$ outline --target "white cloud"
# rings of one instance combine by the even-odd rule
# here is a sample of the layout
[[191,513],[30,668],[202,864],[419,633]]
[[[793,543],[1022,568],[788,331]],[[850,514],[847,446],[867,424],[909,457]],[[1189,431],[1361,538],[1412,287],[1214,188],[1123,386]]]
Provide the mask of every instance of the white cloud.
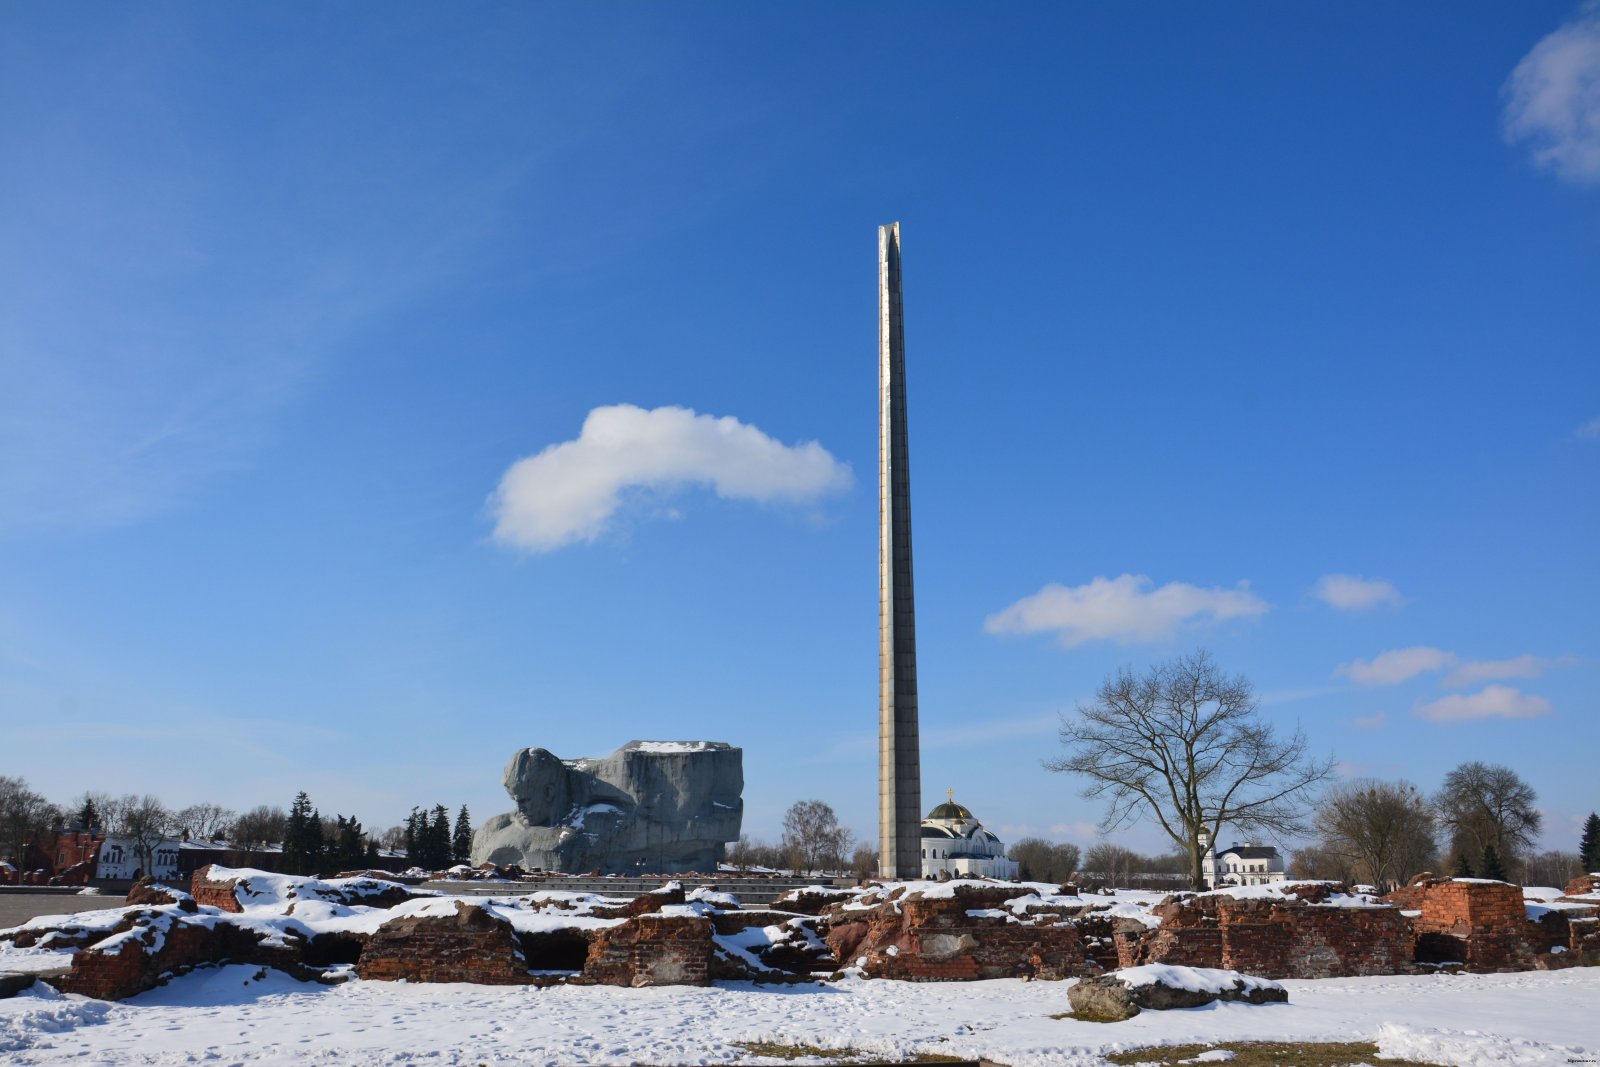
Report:
[[1575,19],[1540,40],[1512,72],[1503,89],[1505,99],[1504,132],[1508,142],[1528,141],[1536,164],[1574,183],[1600,183],[1600,3],[1586,3]]
[[1363,685],[1395,685],[1422,674],[1445,669],[1454,665],[1457,659],[1453,653],[1425,646],[1384,651],[1370,661],[1358,660],[1338,666],[1335,672]]
[[1444,681],[1445,686],[1456,688],[1464,688],[1484,681],[1513,678],[1537,678],[1557,662],[1547,658],[1529,654],[1525,654],[1514,658],[1499,660],[1469,661],[1456,667]]
[[1347,611],[1360,611],[1387,604],[1400,605],[1403,599],[1397,588],[1387,580],[1362,578],[1358,576],[1341,574],[1323,575],[1318,581],[1314,591],[1317,597],[1334,608]]
[[549,551],[577,541],[591,541],[606,531],[631,488],[666,495],[692,485],[710,486],[720,498],[770,503],[806,503],[851,485],[852,472],[815,441],[789,446],[732,417],[714,417],[671,405],[648,410],[623,404],[594,408],[586,418],[579,436],[517,461],[506,471],[490,501],[497,542],[530,552]]
[[1477,693],[1468,695],[1452,695],[1414,708],[1414,714],[1436,722],[1450,722],[1486,718],[1528,718],[1547,714],[1550,709],[1550,702],[1543,697],[1527,694],[1508,686],[1492,685]]
[[1580,439],[1589,439],[1600,440],[1600,415],[1581,425],[1574,433],[1574,436]]
[[1249,590],[1248,582],[1240,582],[1234,589],[1204,588],[1176,581],[1151,590],[1152,580],[1144,575],[1123,574],[1114,580],[1099,576],[1083,586],[1066,587],[1053,583],[985,619],[985,629],[992,634],[1025,634],[1054,630],[1065,648],[1098,638],[1123,643],[1150,643],[1167,639],[1181,623],[1255,616],[1266,613],[1271,606]]
[[1381,729],[1386,725],[1387,717],[1386,712],[1379,712],[1373,715],[1357,717],[1351,722],[1355,728],[1363,730],[1376,730]]

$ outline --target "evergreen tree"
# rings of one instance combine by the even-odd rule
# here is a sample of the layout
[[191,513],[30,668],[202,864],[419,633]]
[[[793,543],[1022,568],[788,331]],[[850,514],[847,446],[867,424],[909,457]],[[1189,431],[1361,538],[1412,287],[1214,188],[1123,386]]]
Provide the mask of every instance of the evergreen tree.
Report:
[[[101,817],[92,797],[86,795],[83,805],[77,817],[78,823],[87,831],[91,831],[101,822]],[[1595,820],[1593,815],[1590,820]]]
[[1584,824],[1579,847],[1579,854],[1582,868],[1585,873],[1600,873],[1600,814],[1591,812]]
[[428,828],[429,845],[431,860],[430,869],[441,870],[452,865],[451,857],[452,853],[451,832],[448,810],[441,804],[437,804],[434,809],[431,823]]
[[419,853],[421,843],[421,835],[419,831],[419,825],[421,821],[421,815],[418,807],[413,807],[405,822],[404,841],[404,851],[407,858],[413,865],[420,865],[421,857]]
[[452,851],[455,862],[460,863],[469,862],[472,843],[473,832],[470,821],[467,805],[462,805],[457,816],[452,837]]
[[1492,842],[1485,846],[1481,861],[1482,873],[1481,877],[1489,879],[1504,881],[1508,877],[1498,852]]
[[321,858],[322,847],[320,817],[312,806],[307,793],[302,790],[296,797],[291,807],[283,844],[284,862],[288,873],[302,875],[313,873]]
[[329,849],[331,867],[342,870],[351,869],[365,865],[366,851],[363,832],[359,821],[353,816],[347,820],[341,815],[336,817],[335,840]]
[[1460,878],[1470,878],[1475,876],[1472,866],[1465,853],[1462,852],[1457,854],[1456,860],[1453,872],[1453,877]]

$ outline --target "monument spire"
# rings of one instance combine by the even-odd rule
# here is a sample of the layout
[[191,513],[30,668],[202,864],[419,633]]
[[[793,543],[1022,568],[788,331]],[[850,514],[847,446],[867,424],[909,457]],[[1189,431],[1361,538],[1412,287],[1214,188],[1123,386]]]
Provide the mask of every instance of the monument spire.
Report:
[[880,876],[886,878],[917,878],[921,877],[921,797],[907,426],[899,222],[879,227],[880,387]]

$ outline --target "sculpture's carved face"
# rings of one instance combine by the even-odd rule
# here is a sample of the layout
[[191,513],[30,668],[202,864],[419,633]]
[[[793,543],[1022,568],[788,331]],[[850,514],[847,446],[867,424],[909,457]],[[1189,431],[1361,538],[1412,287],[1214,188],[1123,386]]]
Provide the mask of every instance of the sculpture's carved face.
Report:
[[515,802],[519,812],[530,825],[547,826],[560,824],[571,807],[568,768],[555,755],[544,749],[532,748],[519,751],[507,765],[503,779],[505,788]]

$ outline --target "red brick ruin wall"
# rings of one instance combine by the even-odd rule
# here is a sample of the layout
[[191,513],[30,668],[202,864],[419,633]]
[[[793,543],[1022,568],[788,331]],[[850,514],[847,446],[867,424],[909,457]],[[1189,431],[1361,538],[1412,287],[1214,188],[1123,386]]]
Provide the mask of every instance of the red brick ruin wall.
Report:
[[211,878],[211,864],[196,870],[192,875],[190,893],[197,904],[214,907],[226,912],[241,913],[243,909],[236,896],[236,880]]
[[[1530,922],[1519,887],[1493,882],[1433,880],[1401,890],[1396,900],[1415,905],[1415,919],[1398,907],[1319,907],[1329,891],[1307,886],[1302,899],[1182,897],[1157,908],[1160,926],[1151,930],[1127,920],[1045,913],[1022,918],[1001,910],[1014,888],[960,887],[952,897],[896,899],[866,910],[830,905],[820,924],[839,965],[851,966],[864,957],[871,976],[918,981],[953,981],[1008,977],[1060,978],[1098,973],[1103,967],[1162,963],[1233,969],[1270,978],[1311,978],[1407,973],[1423,964],[1449,962],[1478,972],[1600,962],[1600,909],[1555,909]],[[336,946],[366,979],[523,985],[553,980],[529,970],[568,972],[577,980],[619,986],[705,984],[713,975],[713,932],[730,933],[753,924],[780,925],[794,913],[766,910],[715,915],[640,913],[609,929],[520,936],[508,922],[466,901],[456,901],[453,914],[392,919],[360,944]],[[174,970],[224,960],[296,969],[317,961],[323,938],[309,945],[263,947],[258,935],[219,921],[208,927],[175,916],[156,950],[154,931],[114,953],[78,951],[63,990],[114,1000],[148,988]],[[202,870],[192,882],[196,902],[238,913],[234,881],[213,880]],[[124,930],[155,917],[135,911],[125,922]]]
[[125,940],[116,952],[81,950],[74,954],[70,973],[56,983],[62,991],[107,1000],[121,999],[155,987],[165,975],[203,964],[225,961],[263,965],[293,971],[298,965],[298,954],[294,949],[261,944],[259,935],[224,923],[207,926],[177,922],[167,930],[158,949],[142,940]]
[[1548,937],[1529,917],[1520,887],[1501,882],[1452,880],[1424,882],[1419,916],[1414,921],[1417,938],[1416,953],[1418,961],[1431,963],[1460,962],[1473,971],[1531,970]]
[[977,889],[962,887],[950,898],[898,900],[865,912],[831,909],[826,942],[842,965],[848,966],[865,957],[868,975],[914,981],[967,980],[1007,977],[1061,978],[1085,974],[1098,969],[1086,965],[1079,927],[1054,915],[1040,916],[1027,925],[1000,915],[969,915],[968,911],[997,909],[1016,889]]
[[406,917],[386,923],[366,941],[355,968],[362,979],[428,982],[467,982],[490,985],[525,984],[529,981],[515,933],[509,923],[469,904],[457,903],[455,915]]
[[1119,967],[1155,963],[1232,969],[1269,978],[1312,978],[1404,973],[1411,969],[1414,943],[1411,924],[1397,907],[1354,908],[1323,906],[1297,901],[1199,896],[1167,905],[1161,910],[1162,926],[1149,932],[1121,931],[1115,936]]
[[703,917],[647,914],[636,917],[624,924],[601,931],[591,944],[583,971],[584,977],[600,984],[634,987],[658,985],[705,985],[709,980],[712,954],[711,921]]

